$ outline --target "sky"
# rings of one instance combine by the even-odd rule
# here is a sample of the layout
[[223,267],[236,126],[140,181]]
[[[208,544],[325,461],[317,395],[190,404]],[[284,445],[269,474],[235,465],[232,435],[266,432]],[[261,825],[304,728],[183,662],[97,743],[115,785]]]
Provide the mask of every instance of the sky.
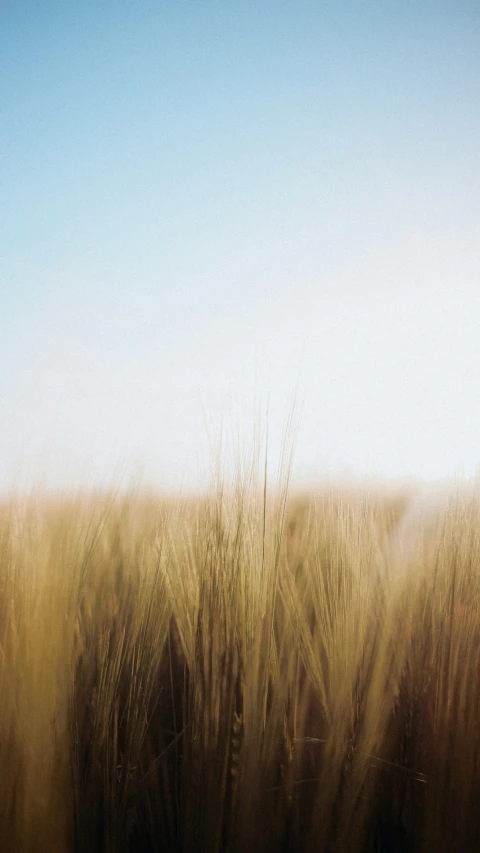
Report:
[[121,477],[140,476],[154,488],[195,488],[207,478],[222,434],[225,459],[243,441],[246,447],[257,423],[268,424],[269,469],[274,476],[292,399],[296,406],[294,481],[303,485],[334,478],[429,479],[475,474],[480,458],[480,12],[478,2],[430,0],[163,1],[37,2],[0,1],[0,492],[34,482],[56,489],[104,486]]

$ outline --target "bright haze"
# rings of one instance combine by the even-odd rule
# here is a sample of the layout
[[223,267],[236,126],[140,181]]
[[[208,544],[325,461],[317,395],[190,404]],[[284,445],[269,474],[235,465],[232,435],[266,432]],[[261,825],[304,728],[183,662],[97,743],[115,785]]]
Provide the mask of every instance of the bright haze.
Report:
[[480,11],[478,2],[418,0],[185,2],[16,2],[5,0],[0,9],[0,492],[32,481],[57,489],[99,486],[138,470],[150,486],[173,488],[203,482],[222,423],[226,435],[251,434],[260,407],[267,422],[273,472],[291,399],[297,399],[298,423],[294,475],[299,484],[330,477],[435,478],[474,474],[480,458]]

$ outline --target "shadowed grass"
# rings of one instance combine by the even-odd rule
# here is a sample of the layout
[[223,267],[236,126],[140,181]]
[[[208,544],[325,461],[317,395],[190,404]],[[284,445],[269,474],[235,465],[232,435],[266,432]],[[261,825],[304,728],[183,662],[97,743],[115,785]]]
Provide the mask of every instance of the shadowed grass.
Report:
[[144,851],[391,851],[475,851],[480,849],[480,824],[475,807],[480,795],[480,571],[480,515],[478,499],[459,492],[449,505],[412,525],[404,525],[409,495],[339,491],[288,499],[289,456],[287,443],[278,490],[270,494],[256,453],[252,464],[239,467],[229,488],[219,475],[210,498],[160,501],[135,496],[53,501],[39,498],[4,503],[0,515],[0,833],[5,850],[128,853]]

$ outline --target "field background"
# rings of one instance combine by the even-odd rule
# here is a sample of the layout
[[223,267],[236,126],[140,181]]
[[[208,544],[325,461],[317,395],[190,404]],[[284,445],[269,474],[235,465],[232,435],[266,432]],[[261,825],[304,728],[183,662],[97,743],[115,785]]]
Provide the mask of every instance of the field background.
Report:
[[[480,423],[480,3],[476,0],[178,0],[167,2],[112,0],[0,0],[0,853],[480,853],[480,496],[467,480],[478,475]],[[461,476],[458,487],[413,487]]]
[[4,500],[0,513],[0,832],[3,850],[18,853],[136,853],[142,851],[400,851],[478,851],[480,847],[480,681],[479,668],[480,505],[474,492],[460,489],[428,510],[411,490],[333,489],[310,494],[289,494],[287,475],[275,493],[259,487],[256,471],[244,469],[228,490],[219,477],[210,495],[199,499],[159,499],[138,494]]

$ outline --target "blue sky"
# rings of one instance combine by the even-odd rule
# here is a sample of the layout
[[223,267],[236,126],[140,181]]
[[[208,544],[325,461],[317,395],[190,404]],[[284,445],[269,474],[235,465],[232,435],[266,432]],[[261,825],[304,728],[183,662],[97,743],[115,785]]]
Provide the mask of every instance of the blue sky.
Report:
[[220,420],[250,431],[256,396],[268,401],[273,468],[288,405],[295,388],[303,402],[296,457],[298,482],[336,474],[435,477],[474,472],[480,455],[480,175],[480,13],[477,3],[421,0],[342,2],[141,2],[2,3],[0,7],[0,455],[0,489],[31,474],[60,487],[104,481],[121,467],[143,463],[153,484],[171,486],[195,480],[198,466],[208,467],[206,427],[216,435]]

